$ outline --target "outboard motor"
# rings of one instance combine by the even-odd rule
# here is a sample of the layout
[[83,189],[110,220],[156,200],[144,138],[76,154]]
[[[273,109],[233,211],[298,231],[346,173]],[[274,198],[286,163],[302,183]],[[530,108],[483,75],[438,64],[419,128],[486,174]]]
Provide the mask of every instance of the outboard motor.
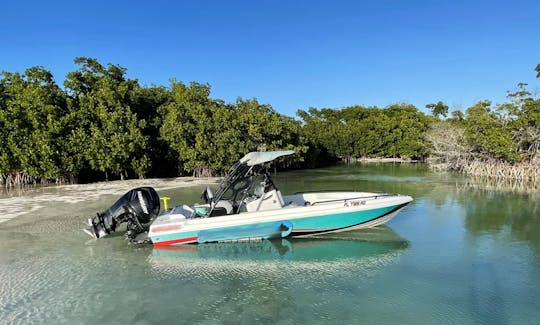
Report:
[[101,238],[115,231],[117,226],[122,223],[127,222],[127,234],[128,239],[132,240],[139,234],[145,231],[151,221],[158,215],[160,208],[160,203],[159,196],[153,187],[141,187],[130,190],[120,198],[117,202],[104,212],[98,213],[96,217],[87,220],[89,227],[83,230],[94,238]]

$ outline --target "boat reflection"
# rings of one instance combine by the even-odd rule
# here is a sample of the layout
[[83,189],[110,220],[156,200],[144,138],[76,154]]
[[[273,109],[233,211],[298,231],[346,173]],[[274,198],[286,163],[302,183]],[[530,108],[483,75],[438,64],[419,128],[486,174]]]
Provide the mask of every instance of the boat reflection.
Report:
[[352,268],[362,265],[369,265],[374,266],[386,264],[393,260],[408,248],[409,243],[391,229],[385,226],[305,238],[292,238],[273,240],[265,240],[254,242],[215,243],[158,248],[154,248],[150,257],[150,265],[155,271],[171,272],[176,273],[200,267],[205,273],[210,270],[239,269],[263,266],[277,267],[286,263],[288,269],[321,269]]

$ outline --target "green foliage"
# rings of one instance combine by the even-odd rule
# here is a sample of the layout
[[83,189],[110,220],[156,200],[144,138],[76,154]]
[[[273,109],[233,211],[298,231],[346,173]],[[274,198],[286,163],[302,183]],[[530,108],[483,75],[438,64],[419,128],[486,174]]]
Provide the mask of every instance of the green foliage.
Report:
[[[481,101],[466,110],[466,116],[453,112],[453,118],[437,124],[433,123],[428,136],[433,147],[433,158],[455,170],[471,170],[475,164],[468,164],[472,161],[483,161],[492,164],[497,161],[507,165],[526,160],[525,165],[534,161],[540,152],[540,100],[533,98],[525,83],[519,83],[516,90],[507,93],[508,102],[494,106],[488,101]],[[467,143],[463,144],[463,138]]]
[[62,127],[60,120],[66,109],[66,99],[64,94],[54,81],[51,73],[41,67],[33,67],[26,70],[24,74],[3,72],[0,82],[0,87],[2,91],[0,103],[1,107],[0,120],[1,137],[0,144],[2,151],[0,155],[0,173],[4,174],[14,171],[23,171],[33,176],[41,176],[54,179],[61,177],[62,171],[58,163],[60,149],[56,140],[61,135]]
[[374,107],[368,108],[357,106],[348,107],[341,110],[312,108],[307,111],[298,111],[298,116],[302,119],[305,138],[314,146],[324,148],[334,155],[344,157],[423,157],[427,152],[427,146],[423,136],[427,129],[428,121],[425,115],[417,110],[413,105],[396,104],[383,109],[379,109]]
[[517,91],[509,92],[507,97],[512,101],[499,106],[498,110],[504,121],[508,123],[512,133],[513,139],[517,146],[516,151],[520,152],[522,157],[528,158],[532,158],[540,153],[540,100],[533,98],[531,93],[527,89],[527,84],[519,82]]
[[0,174],[20,172],[42,179],[75,179],[82,170],[90,170],[116,173],[122,176],[130,172],[142,175],[151,167],[151,161],[146,153],[147,137],[142,132],[148,123],[143,119],[139,119],[132,109],[136,92],[139,88],[137,81],[124,79],[125,69],[115,65],[102,66],[97,60],[88,58],[78,58],[74,61],[81,66],[79,70],[68,73],[65,83],[66,91],[57,86],[51,73],[40,67],[34,67],[26,70],[24,74],[3,72],[0,81],[0,149]]
[[436,104],[434,103],[427,104],[426,107],[427,108],[432,111],[432,115],[438,118],[439,116],[440,115],[444,117],[446,117],[447,116],[449,107],[441,101],[438,101]]
[[300,128],[298,122],[277,113],[268,105],[261,105],[255,100],[248,100],[238,99],[234,106],[210,98],[210,86],[196,83],[192,83],[188,86],[173,80],[170,87],[173,95],[173,100],[163,105],[159,109],[163,123],[160,130],[161,138],[177,153],[177,158],[183,169],[195,175],[208,175],[223,172],[236,162],[240,155],[263,148],[267,150],[275,150],[289,148],[301,151],[305,149],[300,145],[298,136]]
[[[341,109],[330,108],[299,110],[297,114],[301,121],[278,113],[269,105],[260,103],[255,99],[238,99],[233,104],[211,98],[210,85],[192,82],[188,85],[172,80],[169,86],[142,86],[135,80],[126,78],[126,68],[112,64],[103,65],[94,58],[79,57],[75,59],[78,69],[68,73],[62,90],[55,82],[51,73],[41,67],[31,67],[23,73],[2,72],[0,76],[0,183],[10,174],[29,174],[30,179],[75,180],[82,175],[93,181],[107,175],[115,177],[154,175],[170,176],[186,173],[202,176],[222,173],[248,151],[291,149],[298,153],[283,164],[304,162],[308,167],[333,158],[380,157],[425,158],[431,146],[440,157],[457,143],[456,161],[468,155],[514,162],[540,156],[540,100],[534,98],[522,82],[516,90],[508,93],[508,102],[493,107],[490,102],[480,102],[468,109],[466,115],[455,110],[449,119],[440,122],[439,117],[447,117],[449,107],[442,102],[426,105],[434,116],[427,116],[410,104],[395,104],[382,109],[375,107],[352,106]],[[426,139],[428,127],[431,123],[431,145]],[[535,68],[540,79],[540,64]]]
[[131,110],[140,119],[145,121],[144,125],[141,129],[141,134],[147,138],[147,144],[145,151],[146,155],[138,162],[134,162],[132,166],[135,171],[140,174],[143,170],[148,170],[148,173],[160,177],[165,177],[173,175],[172,171],[176,169],[176,156],[172,151],[169,146],[160,136],[160,129],[163,122],[162,117],[158,111],[159,107],[173,101],[172,95],[168,88],[161,86],[142,87],[137,85],[131,95]]
[[451,118],[452,120],[457,122],[461,122],[465,120],[465,115],[460,110],[456,110],[451,112]]
[[419,158],[427,155],[427,143],[423,137],[428,127],[428,121],[425,115],[417,110],[413,105],[399,104],[401,105],[391,105],[385,110],[389,116],[392,124],[391,134],[389,139],[389,155],[395,157],[412,157]]
[[208,114],[211,110],[210,105],[214,105],[209,97],[210,91],[210,86],[194,83],[188,86],[173,80],[171,84],[172,101],[160,107],[159,110],[163,123],[160,129],[160,133],[163,140],[167,142],[172,150],[176,152],[178,161],[183,163],[183,167],[192,171],[199,168],[204,168],[206,162],[203,158],[204,153],[199,153],[196,146],[199,139],[199,149],[207,139],[204,135],[208,126],[209,118]]
[[[94,170],[105,172],[112,172],[123,176],[129,167],[136,173],[142,176],[147,172],[150,166],[150,161],[146,154],[147,137],[143,135],[141,130],[146,126],[146,120],[138,118],[131,108],[134,93],[139,86],[135,80],[127,80],[124,76],[126,69],[110,64],[105,68],[94,59],[80,57],[75,59],[76,63],[80,65],[80,69],[69,73],[64,84],[71,96],[69,115],[65,117],[66,125],[70,125],[70,131],[67,135],[66,151],[63,162],[68,169],[76,173],[86,163]],[[80,146],[81,140],[86,142]]]
[[478,103],[467,110],[467,118],[465,134],[477,151],[487,156],[491,156],[495,158],[514,161],[520,160],[520,156],[513,150],[515,147],[512,137],[510,128],[493,112],[489,101],[484,101]]

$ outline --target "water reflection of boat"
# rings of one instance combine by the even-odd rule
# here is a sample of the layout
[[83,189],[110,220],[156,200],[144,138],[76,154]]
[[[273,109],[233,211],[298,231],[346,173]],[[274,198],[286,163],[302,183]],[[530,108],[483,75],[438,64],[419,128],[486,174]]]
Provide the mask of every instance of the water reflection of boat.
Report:
[[283,261],[287,263],[287,267],[298,270],[305,269],[317,270],[356,267],[360,265],[368,265],[373,266],[387,264],[406,250],[409,244],[391,229],[385,226],[368,229],[318,236],[310,238],[298,238],[265,240],[245,242],[232,242],[192,245],[160,247],[154,247],[149,260],[153,270],[173,273],[192,270],[199,268],[205,272],[223,269],[251,269],[258,266],[271,267],[279,267]]

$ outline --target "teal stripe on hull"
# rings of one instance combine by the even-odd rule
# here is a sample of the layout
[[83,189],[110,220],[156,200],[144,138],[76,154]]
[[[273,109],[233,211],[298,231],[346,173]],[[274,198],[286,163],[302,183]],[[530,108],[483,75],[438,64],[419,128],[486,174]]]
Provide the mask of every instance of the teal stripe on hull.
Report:
[[[299,230],[313,232],[344,228],[367,222],[387,214],[405,205],[399,205],[375,209],[349,212],[303,218],[299,219],[288,219],[292,224],[292,233]],[[170,234],[150,237],[154,243],[159,242],[169,241],[192,237],[199,237],[201,231],[190,231],[186,232],[181,232]],[[220,240],[226,240],[239,239],[239,232],[235,230],[245,230],[246,224],[239,226],[212,229],[212,231],[220,231],[224,233],[231,232],[231,238],[220,238]],[[260,223],[256,226],[265,227],[271,227],[275,225],[276,221]],[[288,235],[288,233],[283,235]]]
[[395,210],[402,206],[392,206],[376,209],[341,213],[328,215],[316,216],[307,218],[291,220],[293,224],[293,232],[300,230],[320,231],[332,229],[337,229],[349,227],[373,220]]
[[[289,235],[292,229],[291,222],[285,220],[281,221],[274,221],[256,224],[252,224],[228,227],[197,231],[181,232],[171,234],[154,236],[151,239],[153,243],[176,240],[184,238],[195,237],[199,238],[199,242],[234,240],[255,237],[269,238],[278,237],[285,237]],[[280,227],[285,226],[283,229]]]
[[233,240],[237,240],[251,238],[261,238],[265,239],[286,237],[292,232],[292,222],[283,220],[282,221],[261,223],[259,224],[252,224],[230,227],[200,231],[198,235],[198,243]]

